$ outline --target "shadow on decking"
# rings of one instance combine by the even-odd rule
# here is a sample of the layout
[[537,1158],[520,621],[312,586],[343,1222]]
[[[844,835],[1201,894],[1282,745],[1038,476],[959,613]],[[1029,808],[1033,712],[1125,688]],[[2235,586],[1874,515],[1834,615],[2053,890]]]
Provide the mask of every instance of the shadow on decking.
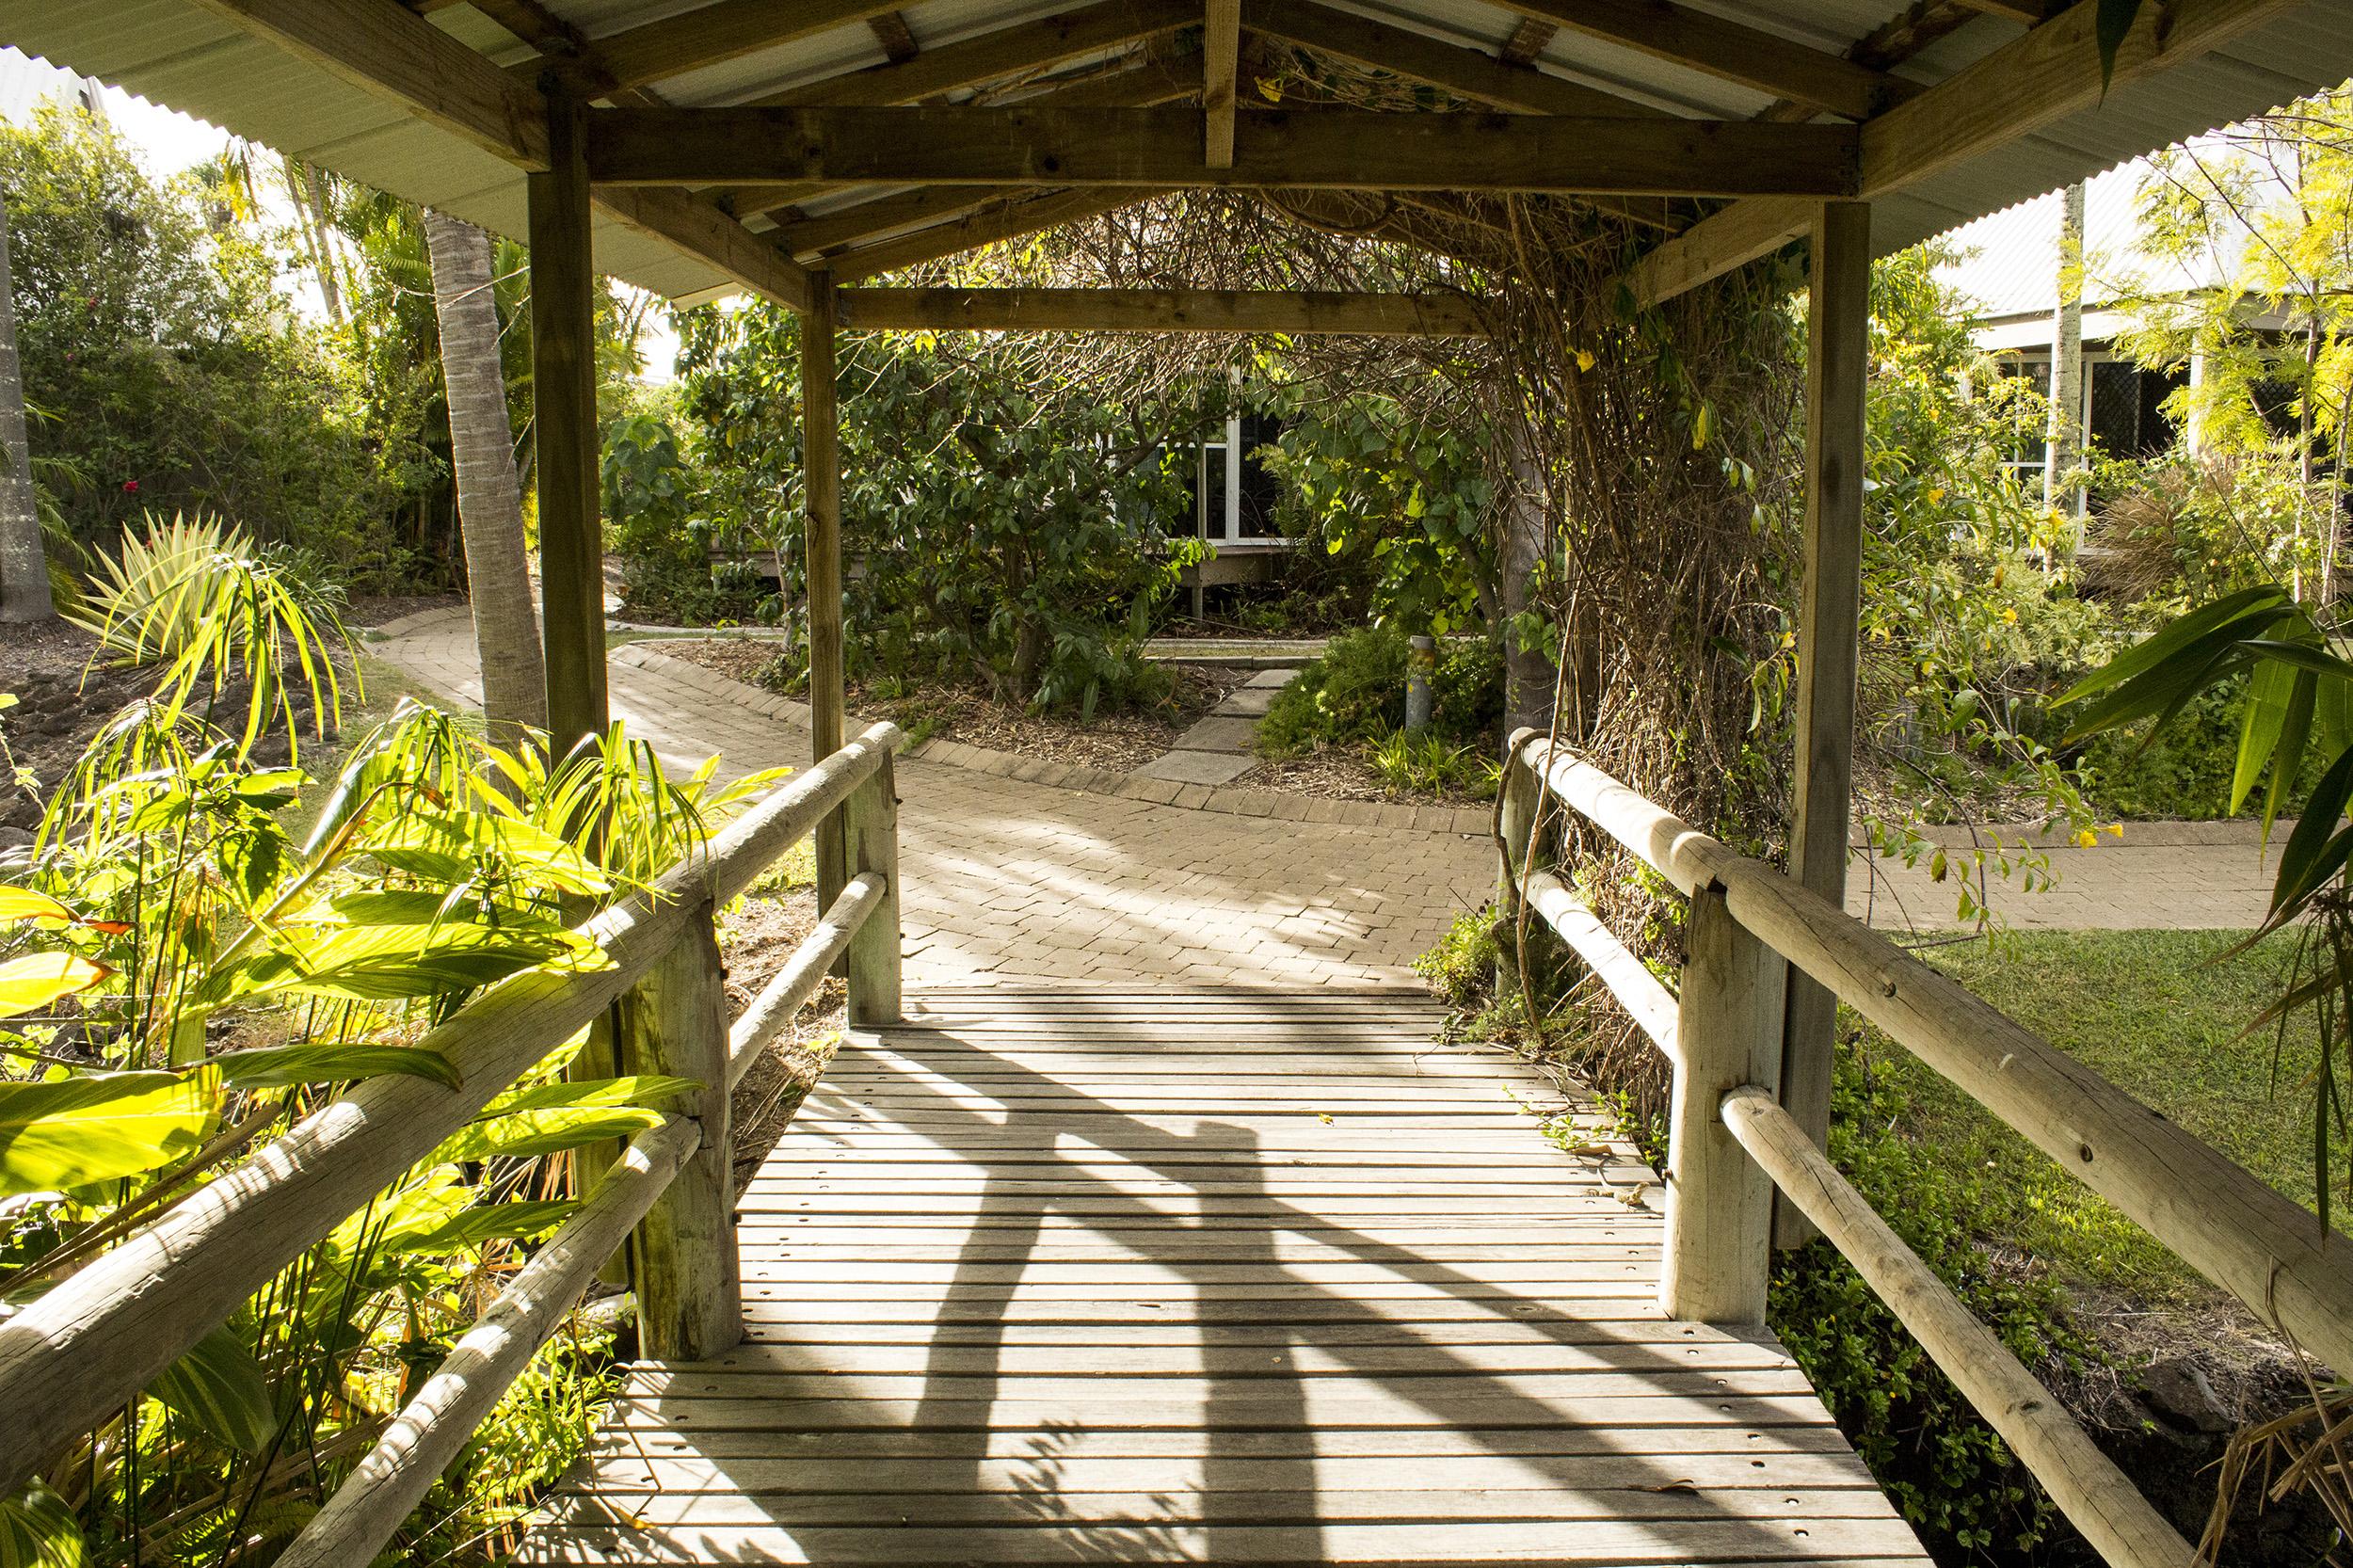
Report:
[[[1308,1563],[1361,1558],[1361,1544],[1331,1542],[1318,1463],[1349,1447],[1336,1432],[1396,1431],[1398,1416],[1319,1425],[1308,1383],[1319,1375],[1355,1378],[1415,1408],[1453,1439],[1356,1452],[1481,1454],[1532,1469],[1516,1506],[1480,1493],[1440,1503],[1430,1485],[1399,1487],[1390,1512],[1353,1496],[1348,1526],[1428,1526],[1405,1555],[1422,1558],[1677,1562],[1913,1557],[1918,1551],[1813,1403],[1727,1391],[1741,1374],[1710,1379],[1676,1345],[1595,1336],[1586,1317],[1512,1293],[1538,1288],[1494,1284],[1285,1198],[1264,1181],[1270,1154],[1250,1128],[1204,1116],[1190,1135],[1165,1130],[1015,1059],[1035,1037],[908,1027],[888,1031],[882,1048],[915,1066],[881,1089],[888,1107],[865,1115],[874,1131],[912,1132],[955,1160],[941,1174],[978,1184],[977,1199],[942,1198],[939,1226],[966,1231],[921,1341],[921,1392],[903,1424],[856,1420],[844,1400],[817,1394],[760,1398],[763,1455],[921,1460],[920,1484],[840,1495],[748,1464],[712,1432],[687,1430],[682,1453],[644,1452],[648,1461],[696,1457],[712,1471],[699,1496],[737,1498],[715,1535],[692,1516],[644,1517],[648,1496],[603,1480],[559,1510],[569,1560],[777,1560],[777,1545],[741,1538],[737,1527],[774,1528],[810,1561],[1221,1560]],[[1054,1235],[1077,1240],[1115,1229],[1133,1267],[1164,1270],[1176,1293],[1210,1284],[1193,1310],[1171,1307],[1172,1323],[1199,1327],[1197,1445],[1144,1443],[1198,1470],[1186,1489],[1064,1491],[1062,1478],[1100,1434],[1069,1418],[990,1427],[1005,1377],[1008,1328],[1018,1322],[1112,1323],[1080,1308],[1015,1315],[1025,1263]],[[1741,1434],[1756,1480],[1742,1486],[1695,1485],[1692,1455],[1644,1453],[1638,1426],[1581,1423],[1574,1396],[1536,1398],[1405,1317],[1302,1276],[1282,1257],[1282,1236],[1309,1236],[1343,1258],[1391,1271],[1465,1308],[1456,1322],[1493,1322],[1549,1343],[1607,1343],[1612,1372],[1717,1408],[1711,1421],[1683,1406],[1673,1424]],[[1071,997],[1051,1012],[1100,1032],[1103,1054],[1170,1049],[1170,1024],[1120,1039],[1138,1013]],[[1269,1072],[1314,1061],[1326,1048],[1313,1012],[1268,998],[1261,1037],[1296,1039],[1300,1056],[1268,1055]],[[1201,1219],[1170,1212],[1088,1167],[1115,1163],[1174,1185]],[[824,1345],[760,1343],[762,1371],[825,1376]],[[1804,1483],[1765,1488],[1771,1455],[1819,1455]],[[843,1149],[834,1177],[896,1160],[896,1153]],[[837,1233],[887,1243],[893,1233],[837,1211]],[[833,1091],[840,1110],[803,1109],[831,1122],[861,1113],[849,1092]],[[909,1286],[904,1321],[920,1324],[926,1294]],[[1545,1505],[1577,1493],[1575,1519],[1547,1516]],[[1442,1538],[1479,1525],[1494,1550]],[[1211,1267],[1197,1255],[1207,1235],[1231,1246]],[[1215,1288],[1247,1277],[1270,1288],[1219,1298]],[[1202,1223],[1217,1212],[1267,1217],[1213,1228]],[[1104,1299],[1133,1302],[1139,1287],[1104,1285]],[[1644,1320],[1647,1302],[1631,1299],[1611,1317]],[[1341,1368],[1324,1374],[1300,1365],[1303,1350]],[[1003,1107],[992,1112],[956,1103],[956,1092]],[[1417,1364],[1401,1373],[1395,1348],[1412,1347]],[[1069,1215],[1080,1228],[1049,1230],[1053,1214]],[[1056,1149],[1059,1134],[1083,1137],[1083,1148]],[[892,1518],[901,1497],[922,1504]]]

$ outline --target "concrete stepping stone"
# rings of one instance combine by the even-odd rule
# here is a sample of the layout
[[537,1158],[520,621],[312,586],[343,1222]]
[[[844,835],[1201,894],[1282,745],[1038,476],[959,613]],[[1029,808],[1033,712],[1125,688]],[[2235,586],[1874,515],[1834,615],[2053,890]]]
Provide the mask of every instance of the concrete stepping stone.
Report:
[[1176,739],[1174,749],[1214,752],[1249,752],[1254,746],[1257,720],[1247,716],[1224,716],[1213,714],[1198,720]]
[[1297,667],[1277,667],[1257,671],[1244,684],[1244,689],[1269,689],[1277,690],[1289,684],[1300,672]]
[[1246,752],[1175,749],[1132,770],[1134,776],[1186,784],[1217,786],[1230,783],[1257,766],[1257,758]]
[[1254,718],[1265,716],[1279,695],[1280,687],[1243,687],[1232,692],[1210,711],[1211,716],[1241,716]]

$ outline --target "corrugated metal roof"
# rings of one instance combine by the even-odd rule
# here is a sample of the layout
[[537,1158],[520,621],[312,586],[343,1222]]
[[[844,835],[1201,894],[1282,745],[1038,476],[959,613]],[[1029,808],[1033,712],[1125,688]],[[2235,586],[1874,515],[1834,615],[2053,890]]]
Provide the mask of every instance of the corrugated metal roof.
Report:
[[[413,120],[372,94],[255,39],[190,0],[14,0],[0,25],[0,40],[355,178],[511,234],[524,227],[520,173],[449,134]],[[1875,205],[1875,241],[1882,252],[1900,248],[2353,75],[2353,0],[2313,0],[2210,56],[2112,92],[2105,103]],[[1746,87],[1562,29],[1539,56],[1541,69],[1690,116],[1735,118],[1756,114],[1768,100]],[[662,82],[664,98],[689,104],[731,103],[885,59],[872,29],[857,23]],[[1842,50],[1886,20],[1890,0],[1685,0],[1691,7],[1826,49]],[[599,268],[671,297],[704,295],[729,285],[716,269],[617,224],[600,220],[594,232]],[[1513,32],[1519,14],[1488,0],[1331,0],[1343,8],[1490,52]],[[913,37],[929,48],[1068,8],[1073,0],[919,0],[902,10]],[[1900,75],[1937,82],[2016,35],[2016,24],[1987,16],[1969,23],[1897,68]],[[542,0],[546,9],[597,38],[693,8],[705,0]],[[455,5],[432,12],[434,24],[504,62],[532,54],[483,15]]]

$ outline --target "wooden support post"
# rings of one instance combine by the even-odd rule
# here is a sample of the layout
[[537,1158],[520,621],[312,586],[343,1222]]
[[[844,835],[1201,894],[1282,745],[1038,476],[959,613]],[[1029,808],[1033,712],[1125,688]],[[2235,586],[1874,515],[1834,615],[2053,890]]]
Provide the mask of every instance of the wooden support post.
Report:
[[1204,158],[1208,168],[1227,169],[1234,168],[1241,0],[1206,0],[1202,45],[1203,56]]
[[1507,742],[1499,791],[1498,829],[1502,843],[1497,888],[1498,900],[1512,900],[1529,853],[1531,834],[1542,798],[1542,782],[1526,756],[1529,744],[1542,739],[1542,732],[1529,727],[1513,729]]
[[701,1144],[639,1224],[632,1245],[643,1356],[656,1360],[702,1360],[723,1352],[741,1340],[742,1318],[739,1263],[734,1233],[729,1115],[728,1008],[714,925],[715,904],[706,898],[689,911],[682,934],[617,1005],[621,1071],[631,1075],[662,1074],[690,1079],[701,1087],[682,1095],[679,1108],[701,1127]]
[[[1824,203],[1814,226],[1809,322],[1804,556],[1799,629],[1795,806],[1788,856],[1790,874],[1802,886],[1843,908],[1846,883],[1858,667],[1865,402],[1869,362],[1869,206],[1864,202]],[[1826,988],[1793,969],[1789,974],[1780,1084],[1783,1102],[1819,1146],[1825,1143],[1829,1125],[1837,1002]],[[1803,1244],[1817,1233],[1793,1204],[1777,1204],[1776,1241],[1785,1248]]]
[[847,949],[848,1020],[853,1026],[876,1027],[898,1023],[902,1016],[902,941],[899,889],[897,805],[892,760],[886,755],[875,773],[846,802],[841,811],[847,874],[854,878],[871,872],[882,881],[881,902],[865,919]]
[[[844,695],[839,436],[836,376],[837,296],[834,279],[827,272],[811,273],[809,307],[801,322],[805,516],[804,552],[808,606],[808,696],[811,717],[812,760],[821,761],[843,745]],[[820,823],[814,834],[818,907],[829,907],[847,881],[840,819],[839,812]]]
[[551,95],[548,105],[550,168],[527,175],[538,511],[549,728],[552,753],[561,758],[581,737],[601,733],[607,725],[601,531],[599,514],[599,459],[595,395],[594,334],[595,295],[583,109],[575,100]]
[[1773,1210],[1771,1183],[1737,1143],[1721,1116],[1724,1095],[1750,1084],[1772,1091],[1779,1077],[1787,965],[1731,917],[1721,888],[1710,883],[1691,893],[1676,1033],[1680,1053],[1673,1075],[1661,1304],[1672,1317],[1709,1323],[1761,1323],[1765,1318]]

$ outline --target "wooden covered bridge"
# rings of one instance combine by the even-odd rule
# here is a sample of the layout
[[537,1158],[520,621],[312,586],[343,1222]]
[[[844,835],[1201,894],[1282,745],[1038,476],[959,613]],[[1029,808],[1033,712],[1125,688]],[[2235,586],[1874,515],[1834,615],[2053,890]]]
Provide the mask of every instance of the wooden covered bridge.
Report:
[[[1856,633],[1869,259],[2353,72],[2353,0],[2143,0],[2104,87],[2093,0],[14,0],[1,40],[350,176],[530,241],[549,704],[559,741],[605,719],[590,336],[596,271],[684,299],[745,289],[804,312],[814,765],[656,888],[597,918],[612,970],[511,980],[435,1032],[464,1085],[372,1080],[0,1327],[0,1486],[31,1474],[567,1034],[628,995],[658,1067],[706,1084],[696,1102],[639,1140],[424,1387],[284,1560],[345,1565],[376,1553],[601,1262],[632,1232],[645,1352],[577,1490],[556,1500],[525,1555],[554,1561],[1903,1561],[1922,1553],[1761,1322],[1776,1193],[1847,1252],[2112,1562],[2185,1564],[2191,1550],[1877,1219],[1821,1156],[1833,998],[1866,1015],[2310,1351],[2353,1368],[2353,1256],[2298,1208],[1842,914]],[[1653,302],[1796,244],[1811,263],[1806,567],[1794,845],[1787,873],[1739,856],[1531,734],[1513,739],[1499,840],[1538,912],[1594,965],[1676,1068],[1666,1183],[1574,1105],[1538,1130],[1549,1090],[1512,1060],[1435,1043],[1433,1009],[1397,997],[1048,990],[900,996],[892,730],[843,737],[833,345],[837,331],[899,328],[1469,333],[1480,322],[1454,298],[1167,292],[949,292],[872,286],[867,279],[1176,188],[1518,191],[1644,205],[1658,241],[1625,280]],[[1579,812],[1692,899],[1689,964],[1673,994],[1635,963],[1526,849],[1540,813]],[[850,972],[855,1036],[740,1204],[730,1194],[725,1088],[837,960]],[[827,920],[742,1018],[722,1008],[711,909],[812,833]],[[1254,90],[1248,62],[1264,39],[1430,88],[1423,113],[1279,108]]]

